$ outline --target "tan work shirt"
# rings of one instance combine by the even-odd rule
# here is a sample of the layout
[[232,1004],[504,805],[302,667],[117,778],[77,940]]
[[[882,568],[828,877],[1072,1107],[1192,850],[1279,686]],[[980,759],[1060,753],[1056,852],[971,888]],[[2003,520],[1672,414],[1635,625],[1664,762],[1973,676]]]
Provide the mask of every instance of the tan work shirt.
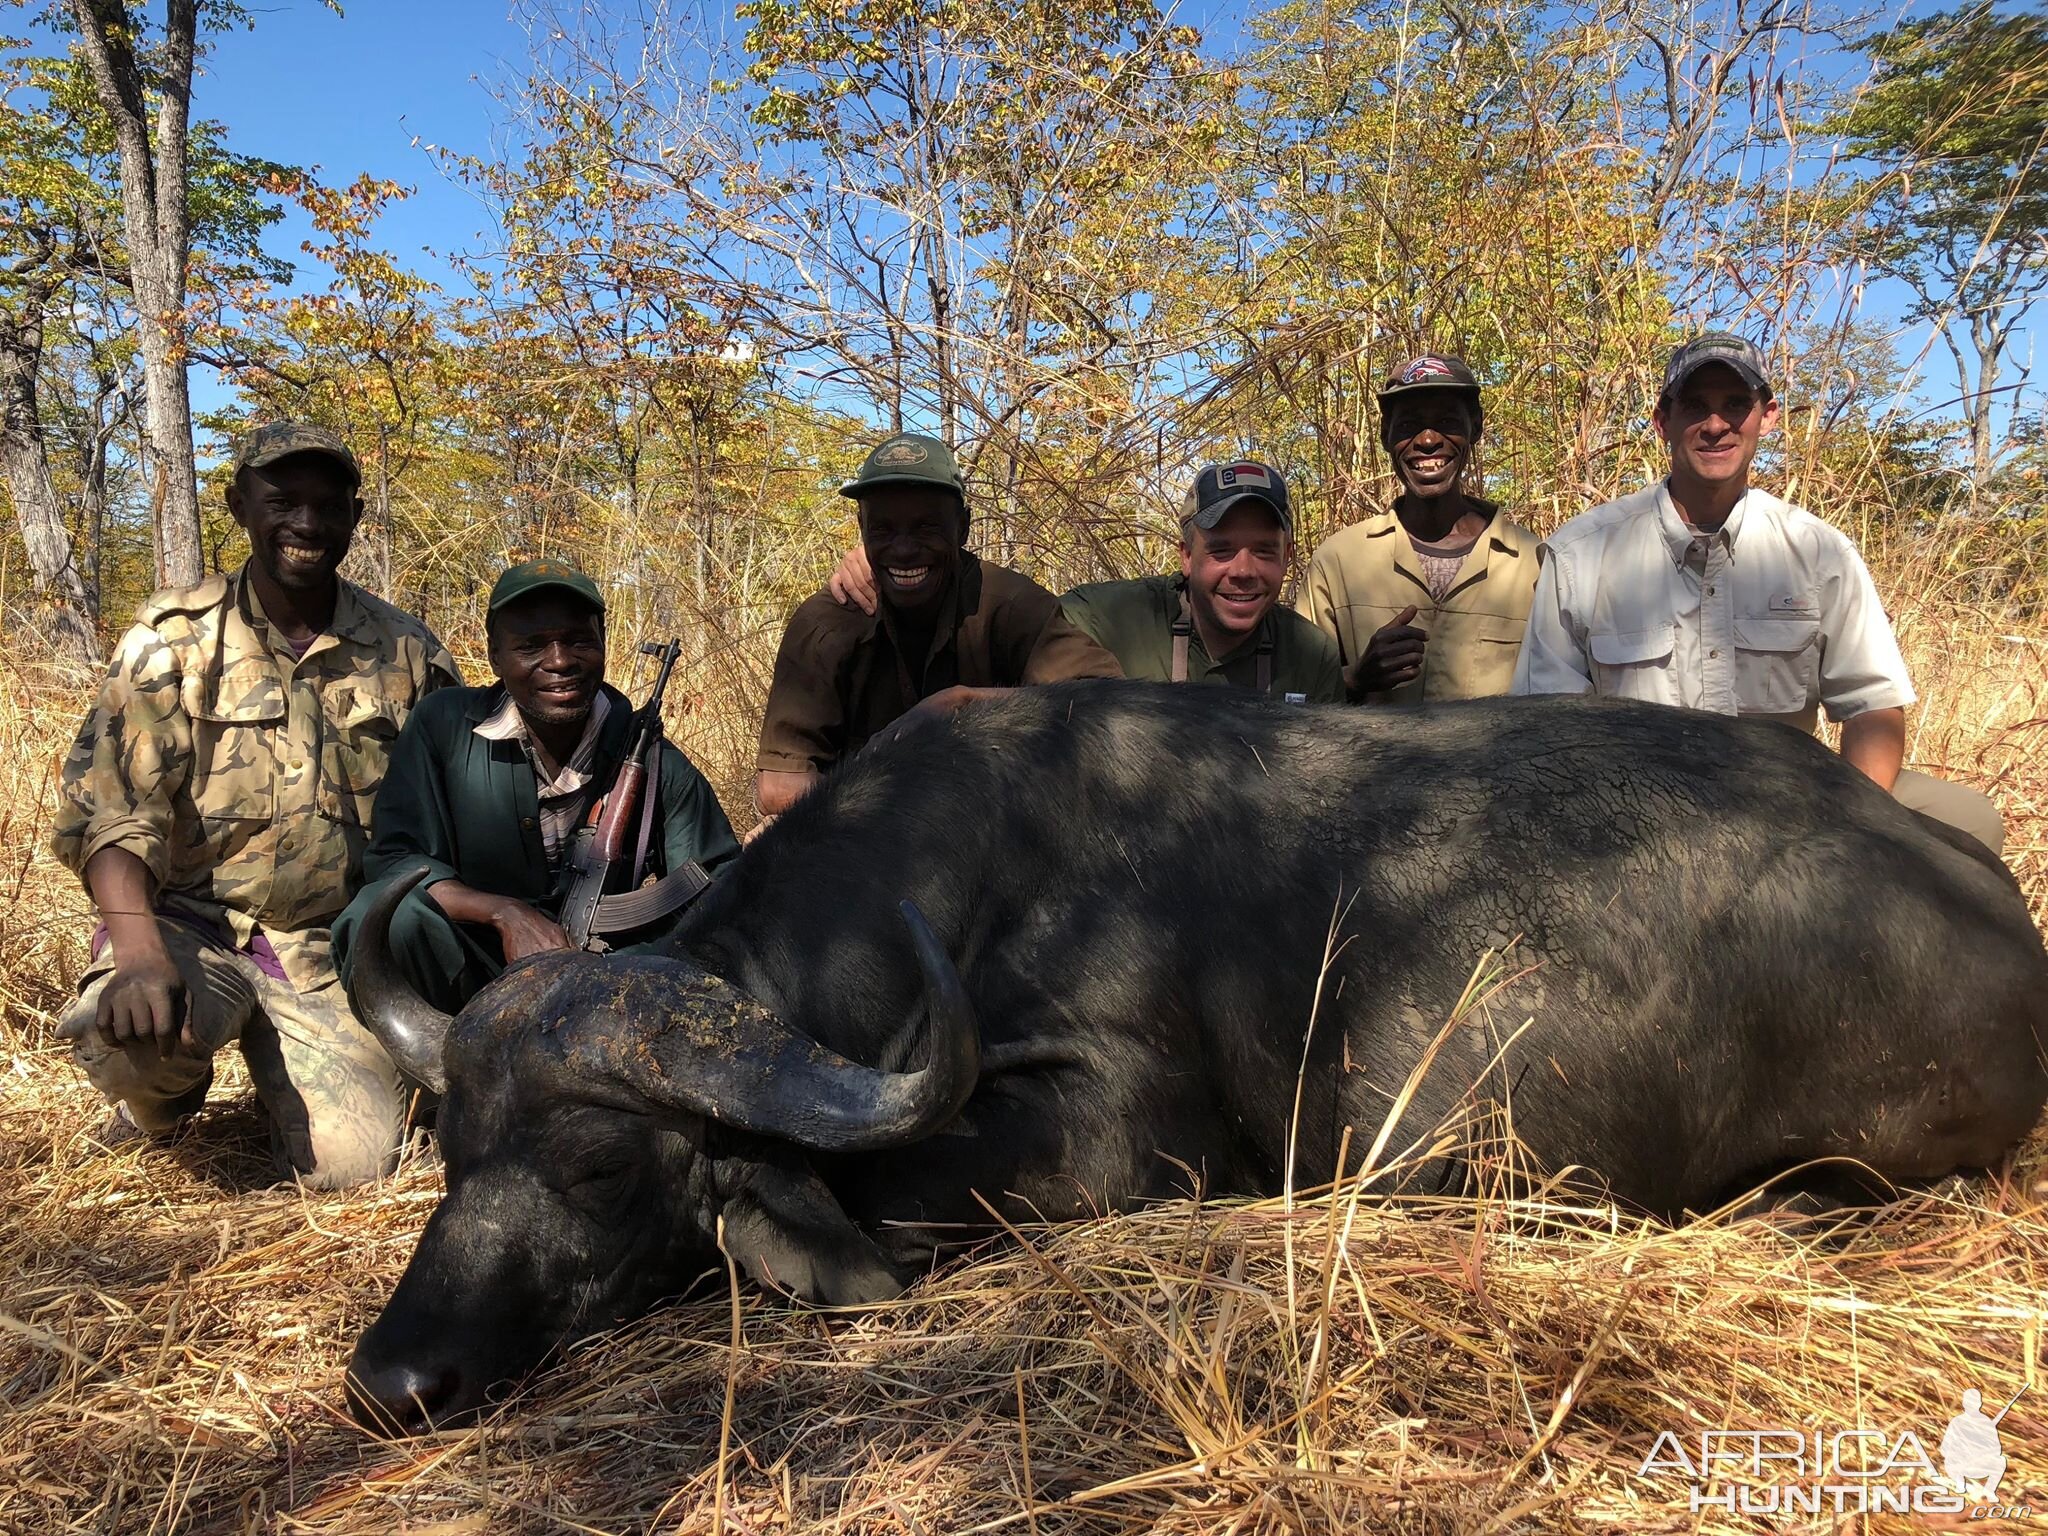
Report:
[[104,847],[124,847],[146,865],[157,888],[157,907],[232,934],[236,948],[247,948],[258,927],[267,935],[292,986],[304,992],[333,982],[328,929],[358,879],[374,801],[400,728],[416,702],[436,687],[460,683],[454,661],[422,622],[343,580],[331,623],[300,657],[270,628],[243,567],[194,587],[158,592],[141,606],[64,764],[52,849],[77,874]]
[[1897,642],[1867,569],[1847,536],[1810,513],[1752,487],[1714,534],[1699,535],[1686,525],[1662,482],[1571,519],[1546,542],[1529,632],[1513,687],[1516,693],[1591,692],[1730,714],[1772,716],[1811,731],[1820,706],[1837,722],[1872,710],[1911,704],[1914,696]]
[[1406,685],[1368,696],[1373,703],[1413,703],[1492,696],[1509,691],[1537,579],[1536,538],[1488,502],[1476,504],[1492,511],[1491,520],[1466,557],[1455,581],[1440,601],[1433,596],[1424,568],[1395,512],[1387,510],[1336,532],[1315,551],[1297,609],[1336,641],[1344,667],[1354,666],[1374,634],[1412,604],[1418,610],[1413,624],[1428,635],[1421,673]]
[[873,616],[843,605],[823,591],[804,601],[789,621],[777,656],[758,749],[758,768],[784,772],[824,771],[844,759],[923,699],[954,685],[1006,687],[1082,678],[1120,678],[1116,658],[1062,616],[1058,598],[1025,576],[963,554],[952,591],[942,598],[929,645],[921,659],[903,655],[886,607]]

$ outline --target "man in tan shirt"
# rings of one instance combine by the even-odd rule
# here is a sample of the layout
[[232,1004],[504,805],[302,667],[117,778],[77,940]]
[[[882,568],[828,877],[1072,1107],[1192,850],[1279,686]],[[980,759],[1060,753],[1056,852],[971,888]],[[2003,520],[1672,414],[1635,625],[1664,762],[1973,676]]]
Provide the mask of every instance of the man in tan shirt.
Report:
[[863,548],[876,575],[880,601],[874,615],[846,607],[822,590],[801,604],[789,622],[776,660],[759,746],[754,794],[764,818],[781,814],[831,768],[914,708],[942,713],[987,690],[1079,678],[1119,678],[1116,659],[1061,615],[1058,598],[1022,575],[977,559],[963,548],[969,523],[963,480],[951,450],[933,438],[899,433],[870,452],[859,477],[841,491],[858,503]]
[[1316,549],[1298,608],[1336,641],[1353,701],[1406,704],[1504,694],[1511,683],[1537,577],[1537,539],[1495,505],[1464,490],[1465,473],[1485,420],[1477,379],[1460,359],[1432,354],[1415,358],[1396,371],[1380,392],[1381,438],[1403,487],[1392,508],[1339,531]]

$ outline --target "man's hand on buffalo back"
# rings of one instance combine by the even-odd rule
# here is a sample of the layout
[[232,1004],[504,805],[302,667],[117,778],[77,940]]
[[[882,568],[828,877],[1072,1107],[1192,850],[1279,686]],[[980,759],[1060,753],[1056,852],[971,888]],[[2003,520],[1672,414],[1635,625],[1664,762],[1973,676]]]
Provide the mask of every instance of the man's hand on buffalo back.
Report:
[[1390,622],[1375,631],[1361,656],[1346,672],[1345,679],[1349,693],[1355,699],[1371,694],[1389,691],[1415,679],[1421,672],[1427,639],[1427,632],[1412,625],[1419,608],[1410,604]]
[[154,1042],[159,1052],[168,1055],[175,1044],[182,1043],[188,1050],[196,1048],[190,1017],[190,1001],[182,974],[168,953],[160,949],[116,961],[116,967],[100,995],[94,1024],[106,1038],[118,1044]]
[[513,898],[506,898],[493,910],[491,921],[498,935],[507,965],[535,954],[574,948],[565,931],[559,924],[528,904]]
[[864,545],[857,543],[846,552],[828,580],[828,589],[833,598],[843,606],[856,607],[870,616],[877,612],[878,596],[873,573]]

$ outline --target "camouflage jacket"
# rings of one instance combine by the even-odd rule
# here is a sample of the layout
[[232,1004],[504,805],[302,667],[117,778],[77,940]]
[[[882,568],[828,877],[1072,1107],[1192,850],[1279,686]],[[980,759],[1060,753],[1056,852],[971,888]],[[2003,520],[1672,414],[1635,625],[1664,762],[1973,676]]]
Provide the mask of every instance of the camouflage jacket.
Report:
[[157,907],[227,930],[242,947],[262,928],[294,987],[307,991],[333,981],[328,927],[359,878],[373,802],[398,731],[418,699],[438,687],[461,682],[454,661],[423,623],[343,580],[332,623],[299,658],[271,631],[243,567],[189,589],[160,591],[142,605],[65,763],[53,842],[56,856],[77,873],[104,847],[123,847],[143,861],[157,884]]

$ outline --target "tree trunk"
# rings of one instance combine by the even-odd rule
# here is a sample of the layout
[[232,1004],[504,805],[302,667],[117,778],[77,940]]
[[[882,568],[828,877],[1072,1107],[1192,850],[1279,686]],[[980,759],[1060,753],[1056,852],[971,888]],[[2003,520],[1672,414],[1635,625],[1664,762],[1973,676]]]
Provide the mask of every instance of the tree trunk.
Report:
[[103,660],[95,627],[95,608],[82,580],[60,509],[42,432],[36,392],[43,333],[40,309],[32,303],[27,317],[9,319],[0,329],[0,456],[30,567],[35,595],[48,604],[51,640],[60,655],[96,666]]
[[161,70],[148,84],[159,95],[153,133],[144,77],[133,46],[143,24],[122,0],[69,0],[97,96],[113,127],[119,155],[125,237],[131,268],[145,378],[146,435],[153,465],[152,506],[157,535],[159,582],[185,587],[204,579],[204,563],[187,374],[184,321],[190,237],[187,192],[187,138],[199,0],[168,0]]

